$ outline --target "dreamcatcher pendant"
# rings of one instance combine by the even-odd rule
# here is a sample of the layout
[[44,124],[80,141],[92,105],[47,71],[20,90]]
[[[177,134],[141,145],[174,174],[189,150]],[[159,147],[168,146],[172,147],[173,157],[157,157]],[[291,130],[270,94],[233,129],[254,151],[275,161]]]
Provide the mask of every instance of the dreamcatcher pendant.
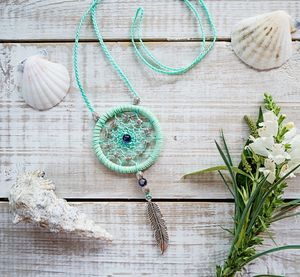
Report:
[[167,248],[169,240],[166,224],[162,214],[158,205],[152,202],[152,197],[148,183],[146,179],[143,175],[143,171],[152,165],[159,156],[162,143],[162,137],[158,120],[153,114],[141,107],[134,105],[124,105],[113,109],[100,117],[94,113],[94,117],[96,124],[94,128],[92,146],[100,162],[110,169],[120,173],[135,173],[137,178],[137,183],[144,193],[147,204],[147,215],[154,232],[155,238],[160,248],[162,255]]
[[[119,173],[136,174],[138,184],[144,193],[147,204],[147,213],[157,242],[162,253],[167,249],[169,240],[166,224],[161,213],[159,206],[152,201],[152,197],[149,186],[146,179],[143,175],[143,171],[150,167],[156,160],[159,156],[162,143],[162,137],[158,121],[153,114],[137,105],[139,102],[139,97],[133,88],[130,82],[110,53],[104,42],[99,30],[96,19],[95,12],[99,0],[93,0],[92,4],[82,17],[77,30],[76,35],[74,49],[74,67],[77,84],[84,100],[88,108],[91,112],[96,123],[93,133],[93,148],[100,162],[110,169]],[[84,90],[79,77],[77,57],[80,31],[87,15],[90,14],[96,36],[102,49],[108,60],[115,69],[131,92],[134,98],[134,105],[126,105],[117,107],[106,113],[100,117],[95,112]],[[195,60],[189,65],[185,67],[173,68],[164,65],[151,54],[143,42],[140,36],[141,23],[144,12],[142,8],[138,9],[131,28],[131,40],[137,55],[147,66],[157,72],[170,75],[181,74],[186,72],[200,62],[212,48],[216,39],[216,32],[207,8],[202,0],[197,0],[202,6],[213,32],[213,39],[208,46],[206,40],[201,21],[201,19],[196,7],[188,0],[184,0],[184,2],[196,18],[201,31],[202,43],[202,50]],[[140,51],[134,40],[136,29],[138,30],[139,40],[143,51]]]

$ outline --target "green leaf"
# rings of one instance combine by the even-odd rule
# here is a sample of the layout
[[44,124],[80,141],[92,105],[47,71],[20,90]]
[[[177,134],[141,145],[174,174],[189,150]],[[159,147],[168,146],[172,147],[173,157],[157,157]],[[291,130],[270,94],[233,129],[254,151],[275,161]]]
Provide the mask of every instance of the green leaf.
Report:
[[291,250],[300,249],[300,245],[285,245],[287,246],[276,247],[262,252],[255,255],[254,255],[248,259],[247,258],[247,263],[248,263],[262,256],[276,252],[287,250]]
[[287,218],[296,216],[300,215],[300,212],[296,212],[298,213],[292,213],[281,216],[276,217],[278,216],[276,216],[272,218],[272,222],[274,222]]
[[257,138],[259,136],[258,133],[257,128],[257,124],[253,122],[253,121],[250,116],[245,115],[244,118],[244,119],[248,126],[250,131],[250,135],[251,135],[255,138]]
[[246,173],[250,173],[252,172],[252,168],[250,164],[247,160],[246,154],[247,154],[246,150],[244,148],[241,155],[241,161],[239,167],[241,170],[243,167]]
[[[216,172],[214,171],[228,170],[228,168],[229,167],[220,165],[221,166],[216,166],[208,168],[201,170],[196,171],[185,174],[182,178],[189,177],[187,176],[199,175],[207,173]],[[252,179],[252,177],[248,174],[246,173],[242,170],[237,167],[235,167],[231,166],[231,169],[236,173],[240,174],[249,178]]]
[[272,222],[288,217],[289,217],[299,214],[297,213],[293,214],[289,213],[300,206],[300,199],[295,199],[297,200],[294,200],[284,203],[280,206],[279,206],[275,212],[275,213],[272,218]]
[[235,237],[231,248],[230,253],[231,253],[235,246],[235,244],[240,237],[242,229],[245,223],[246,216],[251,208],[252,205],[257,196],[260,191],[262,186],[266,183],[266,180],[268,176],[265,176],[257,185],[255,190],[254,191],[251,195],[246,205],[240,218],[239,217],[239,222],[235,233]]
[[283,181],[291,174],[300,166],[300,164],[291,170],[281,178],[272,185],[270,187],[265,193],[261,199],[259,205],[255,210],[247,229],[248,236],[253,226],[265,203],[265,201],[268,195]]
[[220,175],[224,183],[230,192],[234,199],[234,197],[235,197],[233,192],[228,184],[228,183],[221,172],[222,171],[218,171],[218,172]]
[[282,208],[293,206],[297,206],[300,205],[300,199],[294,199],[296,200],[287,201],[289,202],[285,202],[279,207]]
[[273,97],[269,94],[266,93],[264,94],[265,98],[264,97],[265,108],[268,110],[273,111],[277,117],[280,112],[280,107],[278,106],[277,105],[273,99]]
[[216,271],[217,277],[221,277],[222,273],[222,267],[218,265],[216,267]]
[[222,150],[219,144],[215,141],[215,143],[220,154],[227,168],[227,169],[229,172],[232,179],[232,181],[234,185],[235,188],[237,186],[235,176],[232,169],[232,166]]
[[261,106],[259,109],[259,113],[257,121],[257,126],[259,126],[259,123],[263,122],[263,112]]
[[250,175],[246,173],[242,170],[236,167],[232,167],[232,170],[236,173],[240,174],[246,177],[247,177],[252,180],[253,179]]
[[232,230],[231,230],[227,228],[225,228],[220,225],[219,227],[223,230],[229,233],[233,236],[234,235]]
[[265,231],[269,237],[273,242],[276,246],[278,246],[273,236],[269,230],[268,229],[264,221],[259,217],[260,222],[263,227],[264,227]]
[[201,170],[196,171],[188,173],[182,176],[184,177],[181,178],[189,177],[187,176],[199,175],[212,172],[223,170],[227,170],[227,167],[222,165],[218,166],[216,166],[208,168]]
[[215,143],[220,154],[225,164],[226,165],[232,179],[233,188],[235,204],[235,221],[240,216],[242,205],[242,200],[238,192],[236,179],[230,163],[219,145],[215,140]]
[[223,131],[221,131],[221,138],[226,152],[228,160],[230,165],[233,166],[232,160],[230,154],[226,141],[224,135]]

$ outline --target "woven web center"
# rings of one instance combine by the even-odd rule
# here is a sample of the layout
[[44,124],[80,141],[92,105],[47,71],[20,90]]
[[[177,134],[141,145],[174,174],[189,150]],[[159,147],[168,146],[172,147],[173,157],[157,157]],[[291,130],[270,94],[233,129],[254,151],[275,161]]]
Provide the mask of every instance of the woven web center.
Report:
[[107,159],[118,165],[125,166],[133,166],[148,159],[155,147],[155,131],[150,119],[136,112],[129,112],[125,111],[114,115],[114,117],[108,119],[103,127],[100,131],[100,136],[99,143],[102,150]]

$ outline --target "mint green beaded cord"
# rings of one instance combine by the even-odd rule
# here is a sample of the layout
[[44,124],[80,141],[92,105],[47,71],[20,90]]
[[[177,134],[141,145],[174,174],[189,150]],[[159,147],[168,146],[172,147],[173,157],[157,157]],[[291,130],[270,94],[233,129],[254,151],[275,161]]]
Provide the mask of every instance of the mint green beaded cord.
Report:
[[[143,108],[132,105],[124,105],[115,108],[98,118],[93,135],[93,148],[100,162],[112,170],[122,173],[134,173],[145,170],[153,164],[159,155],[162,143],[162,137],[158,121],[155,116]],[[188,0],[184,0],[185,3],[193,13],[197,20],[202,38],[202,47],[201,52],[195,60],[191,64],[186,67],[180,68],[172,68],[161,64],[147,48],[144,44],[141,38],[141,22],[143,15],[143,8],[138,9],[131,28],[131,39],[137,55],[148,66],[152,69],[158,72],[171,75],[184,73],[199,63],[212,48],[216,38],[214,27],[207,9],[202,0],[199,0],[203,7],[206,13],[213,31],[214,36],[213,40],[207,49],[205,45],[205,37],[200,16],[196,9]],[[107,58],[131,92],[134,98],[136,105],[139,101],[139,96],[124,73],[118,65],[108,50],[100,33],[95,14],[97,4],[102,1],[94,0],[92,4],[86,11],[81,19],[76,32],[74,50],[74,68],[76,81],[82,96],[93,117],[96,113],[85,92],[79,77],[78,62],[78,51],[80,32],[87,16],[90,14],[96,36],[103,51]],[[138,48],[134,40],[135,29],[137,23],[139,41],[143,50],[146,54],[148,58],[145,58]],[[124,132],[132,138],[132,142],[124,144],[120,136]],[[128,117],[136,120],[135,124],[129,121],[131,125],[128,127],[126,121]],[[116,122],[121,125],[116,127]],[[136,126],[137,122],[141,125]]]

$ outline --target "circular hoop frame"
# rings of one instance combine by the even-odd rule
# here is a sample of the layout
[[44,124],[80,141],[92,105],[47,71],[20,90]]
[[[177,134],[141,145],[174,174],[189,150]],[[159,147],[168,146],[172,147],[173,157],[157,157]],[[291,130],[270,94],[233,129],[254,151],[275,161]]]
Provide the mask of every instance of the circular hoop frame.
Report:
[[[92,145],[97,157],[100,162],[108,168],[119,173],[136,173],[144,170],[150,167],[156,161],[159,156],[161,150],[162,142],[162,136],[160,128],[158,119],[150,112],[138,106],[132,105],[124,105],[113,108],[109,111],[100,117],[97,122],[94,128],[93,135]],[[106,122],[116,115],[123,112],[135,112],[147,118],[152,125],[154,129],[155,135],[155,146],[153,151],[147,159],[141,163],[137,165],[131,166],[125,166],[119,165],[114,163],[105,156],[103,152],[99,143],[101,130],[105,126]]]

